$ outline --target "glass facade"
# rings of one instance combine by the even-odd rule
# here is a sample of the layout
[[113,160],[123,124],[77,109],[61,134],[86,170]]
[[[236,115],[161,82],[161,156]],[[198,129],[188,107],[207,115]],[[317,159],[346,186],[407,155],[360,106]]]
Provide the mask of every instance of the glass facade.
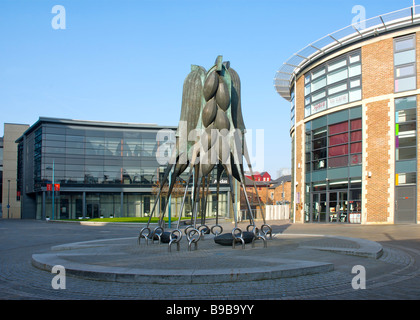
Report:
[[304,210],[305,214],[304,222],[328,222],[361,223],[361,215],[362,137],[361,106],[326,115],[306,123],[305,160],[305,205]]
[[156,159],[156,152],[158,145],[156,139],[156,132],[146,131],[85,129],[48,125],[42,127],[42,145],[38,145],[36,134],[35,139],[35,161],[42,152],[42,164],[35,163],[35,190],[41,187],[47,183],[51,183],[53,164],[55,181],[63,186],[70,185],[151,185],[158,180],[160,172],[158,163]]
[[414,34],[406,36],[400,37],[394,39],[394,78],[395,84],[394,88],[395,92],[401,92],[416,89],[416,38]]
[[360,165],[362,161],[362,122],[360,117],[355,119],[348,119],[339,123],[327,124],[326,121],[324,126],[310,130],[310,122],[307,126],[305,147],[306,173],[313,171],[322,170],[329,168],[348,167],[346,166]]
[[330,108],[336,107],[351,102],[362,100],[361,53],[359,49],[331,60],[315,68],[311,71],[305,74],[305,88],[304,92],[305,98],[305,117],[312,115]]
[[[163,129],[174,133],[177,128],[135,125],[130,127],[126,125],[101,125],[102,123],[81,122],[69,120],[40,120],[18,143],[18,190],[25,190],[24,202],[32,204],[36,213],[33,218],[42,219],[46,217],[57,219],[76,219],[84,217],[94,218],[105,217],[142,217],[150,214],[157,197],[159,181],[161,181],[166,167],[159,164],[156,153],[161,142],[157,140],[157,133]],[[227,184],[222,184],[219,199],[219,216],[229,216],[229,207],[227,203],[229,189]],[[173,192],[170,209],[173,217],[179,213],[183,192]],[[210,193],[207,203],[207,217],[214,215],[215,201]],[[182,215],[186,216],[191,215],[191,198],[189,193],[189,201],[184,207]],[[155,216],[164,206],[166,195],[162,194]],[[188,170],[180,177],[184,180],[188,178]],[[215,185],[211,184],[210,188],[214,196]],[[212,172],[212,183],[217,172]]]

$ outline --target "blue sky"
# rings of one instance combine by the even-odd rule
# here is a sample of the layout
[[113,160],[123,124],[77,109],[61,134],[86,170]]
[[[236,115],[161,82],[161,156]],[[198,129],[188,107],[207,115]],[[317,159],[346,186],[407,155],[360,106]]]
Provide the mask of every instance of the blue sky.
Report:
[[[319,38],[351,24],[354,16],[351,9],[356,5],[364,6],[367,18],[412,6],[412,0],[293,0],[101,0],[0,0],[0,136],[3,136],[3,123],[18,123],[33,124],[40,116],[76,119],[177,125],[179,120],[183,81],[190,71],[191,63],[210,69],[218,55],[222,55],[239,74],[242,84],[242,102],[245,124],[252,131],[264,129],[264,169],[276,178],[278,169],[290,168],[290,104],[276,93],[272,83],[275,73],[291,55]],[[55,30],[50,23],[56,14],[50,12],[55,5],[63,5],[66,11],[66,30]]]

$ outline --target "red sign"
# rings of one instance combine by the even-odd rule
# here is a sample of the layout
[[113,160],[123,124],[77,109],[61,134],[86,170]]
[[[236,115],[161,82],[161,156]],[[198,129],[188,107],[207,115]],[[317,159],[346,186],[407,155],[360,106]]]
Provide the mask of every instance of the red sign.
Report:
[[21,191],[17,191],[17,197],[20,197],[21,195]]
[[52,191],[52,184],[47,184],[46,187],[47,192],[48,191]]
[[54,191],[60,191],[60,184],[54,184]]

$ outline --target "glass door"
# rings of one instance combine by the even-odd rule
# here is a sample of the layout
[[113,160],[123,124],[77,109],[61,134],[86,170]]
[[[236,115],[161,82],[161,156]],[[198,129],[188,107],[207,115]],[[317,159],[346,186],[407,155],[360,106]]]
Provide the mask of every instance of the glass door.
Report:
[[314,222],[325,222],[326,220],[326,193],[312,193],[312,198],[311,205],[312,203],[311,210],[311,221]]
[[329,214],[328,221],[331,222],[348,222],[348,214],[347,210],[348,202],[348,191],[333,191],[329,193],[329,199],[328,216]]
[[348,200],[348,195],[347,191],[340,191],[336,194],[338,194],[338,205],[337,210],[338,208],[337,214],[338,222],[347,222],[348,220],[348,214],[347,210]]

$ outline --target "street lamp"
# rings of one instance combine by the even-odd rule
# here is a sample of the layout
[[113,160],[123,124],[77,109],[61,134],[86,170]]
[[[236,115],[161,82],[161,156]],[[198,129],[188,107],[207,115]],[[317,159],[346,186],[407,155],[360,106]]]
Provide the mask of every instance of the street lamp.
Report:
[[8,203],[7,207],[8,211],[8,218],[9,220],[10,205],[10,179],[8,179]]
[[[53,158],[52,173],[52,205],[52,220],[54,220],[55,201],[55,197],[54,190],[55,192],[54,175],[54,171],[55,163]],[[51,167],[48,167],[45,169],[50,170],[51,170]]]

